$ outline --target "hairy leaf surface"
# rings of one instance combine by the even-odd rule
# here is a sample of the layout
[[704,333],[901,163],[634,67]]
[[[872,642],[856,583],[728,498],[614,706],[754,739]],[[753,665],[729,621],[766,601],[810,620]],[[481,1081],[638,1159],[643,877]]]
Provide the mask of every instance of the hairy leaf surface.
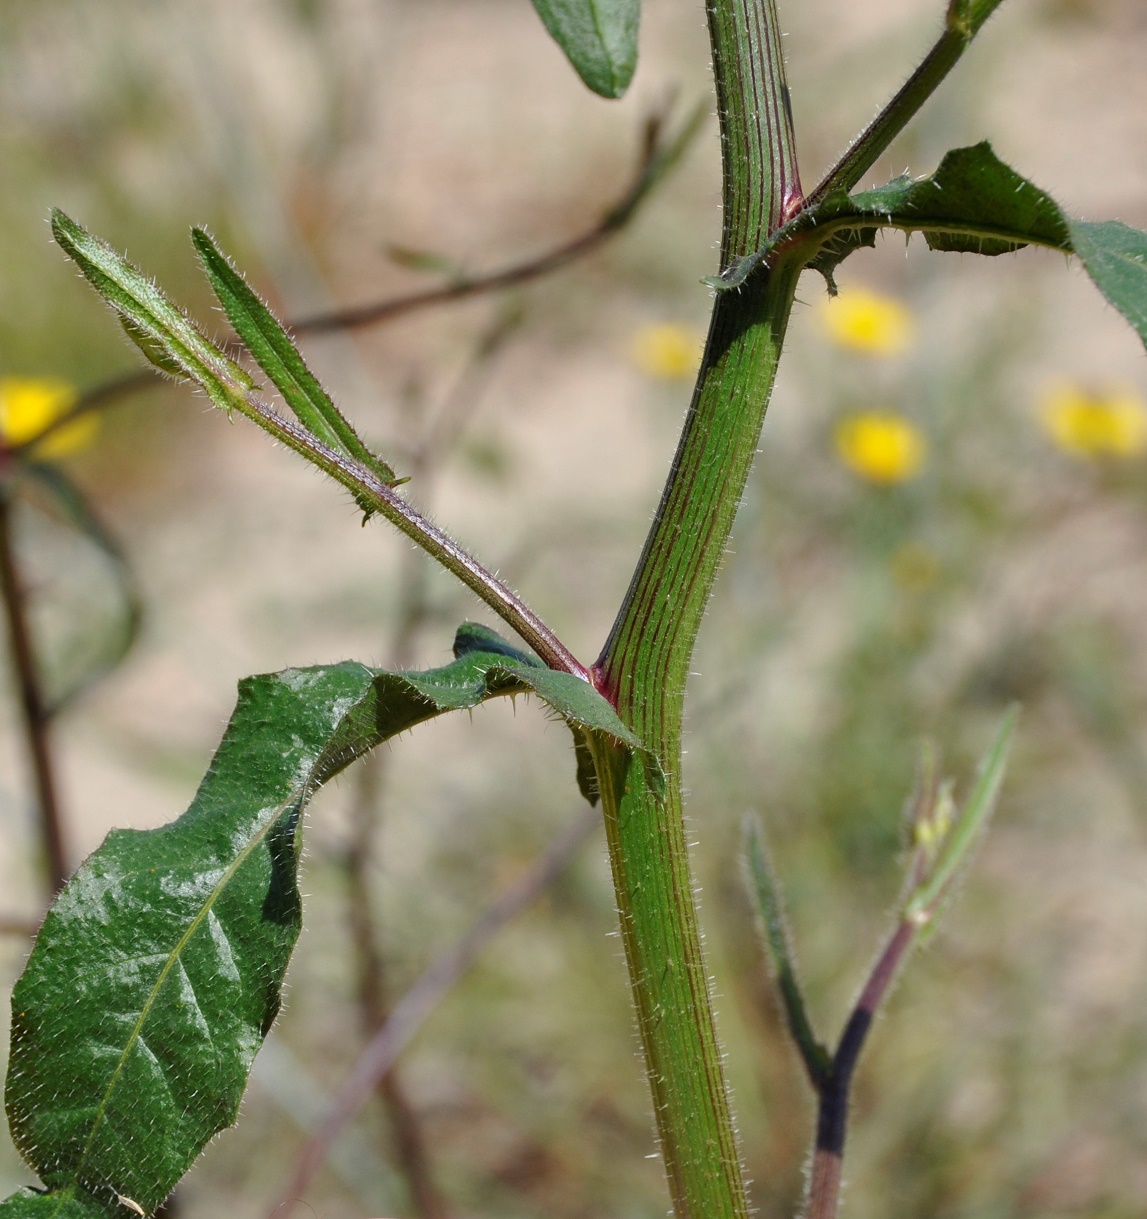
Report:
[[335,405],[309,368],[286,331],[203,230],[192,229],[193,244],[228,318],[238,335],[304,427],[326,444],[360,462],[392,487],[402,481],[385,461],[370,451]]
[[876,189],[849,196],[842,192],[828,196],[820,206],[800,215],[776,233],[769,247],[742,257],[706,283],[719,290],[735,289],[788,242],[824,233],[808,265],[824,274],[833,292],[835,267],[857,249],[875,246],[877,232],[885,227],[922,232],[930,249],[996,256],[1036,244],[1077,255],[1097,287],[1132,325],[1147,346],[1147,234],[1116,221],[1088,222],[1073,220],[1045,193],[997,158],[989,143],[984,143],[948,152],[933,175],[921,178],[900,177]]
[[284,973],[300,928],[301,906],[297,876],[303,806],[319,786],[378,743],[451,709],[471,708],[497,694],[536,693],[582,737],[600,733],[631,752],[638,744],[605,699],[578,677],[548,670],[485,628],[468,626],[459,631],[453,663],[423,672],[387,672],[351,662],[248,678],[240,684],[236,710],[194,802],[182,818],[158,830],[114,830],[69,882],[49,913],[13,997],[13,1029],[6,1102],[14,1142],[49,1190],[48,1198],[25,1192],[4,1203],[4,1213],[93,1217],[125,1196],[149,1214],[163,1201],[212,1135],[233,1123],[254,1057],[278,1010]]
[[0,1203],[0,1219],[129,1219],[135,1212],[128,1204],[115,1200],[104,1202],[81,1190],[44,1193],[24,1189]]
[[880,188],[852,196],[827,199],[817,222],[843,227],[828,240],[812,265],[830,277],[837,263],[860,246],[874,246],[877,229],[888,226],[922,231],[930,249],[976,253],[993,256],[1018,250],[1027,244],[1038,244],[1078,255],[1095,285],[1132,325],[1147,346],[1147,234],[1115,221],[1091,223],[1070,219],[1050,196],[998,159],[987,141],[947,153],[934,175],[922,179],[900,178]]

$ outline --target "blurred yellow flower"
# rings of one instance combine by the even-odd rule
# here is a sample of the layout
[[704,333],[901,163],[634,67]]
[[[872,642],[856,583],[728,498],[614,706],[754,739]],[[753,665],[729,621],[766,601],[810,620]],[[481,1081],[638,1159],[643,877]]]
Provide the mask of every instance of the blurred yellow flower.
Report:
[[915,425],[902,416],[888,412],[862,412],[843,417],[836,426],[834,436],[837,453],[843,463],[867,481],[882,485],[890,485],[910,480],[920,472],[926,460],[927,444],[925,436]]
[[1102,394],[1091,394],[1077,386],[1064,385],[1051,392],[1043,403],[1042,422],[1055,444],[1066,453],[1086,458],[1132,457],[1147,449],[1147,404],[1131,391],[1115,390]]
[[666,322],[642,326],[634,333],[631,343],[631,357],[641,371],[652,378],[660,380],[678,380],[691,379],[697,371],[700,361],[702,341],[697,331],[677,323]]
[[911,313],[901,301],[855,286],[842,289],[837,296],[825,298],[820,308],[821,322],[830,339],[841,347],[876,356],[894,356],[907,349],[913,339],[914,323]]
[[[58,378],[0,378],[0,438],[11,446],[32,440],[53,422],[72,409],[78,398],[76,387]],[[91,443],[98,429],[98,418],[89,412],[52,433],[32,450],[35,457],[48,458],[63,457],[82,449]]]

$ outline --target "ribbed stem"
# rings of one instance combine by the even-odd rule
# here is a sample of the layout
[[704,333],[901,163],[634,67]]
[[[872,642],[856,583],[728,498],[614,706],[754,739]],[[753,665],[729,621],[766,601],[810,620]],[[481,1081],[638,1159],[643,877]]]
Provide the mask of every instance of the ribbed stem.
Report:
[[[662,761],[668,780],[658,791],[645,773],[598,743],[596,756],[623,937],[661,1146],[677,1216],[692,1219],[743,1219],[748,1209],[712,1013],[685,841],[680,780],[681,730],[685,685],[696,636],[754,456],[800,269],[783,263],[756,273],[740,291],[721,294],[715,305],[698,384],[655,519],[621,611],[593,673],[596,684],[615,702],[622,717]],[[800,195],[776,14],[772,0],[713,0],[708,9],[722,137],[724,180],[723,264],[760,246],[799,204]]]

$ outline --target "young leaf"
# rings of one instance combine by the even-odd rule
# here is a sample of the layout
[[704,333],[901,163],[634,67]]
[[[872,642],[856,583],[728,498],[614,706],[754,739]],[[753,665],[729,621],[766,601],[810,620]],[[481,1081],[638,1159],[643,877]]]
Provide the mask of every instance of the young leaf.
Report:
[[256,361],[279,391],[302,425],[331,448],[343,452],[369,469],[390,486],[395,486],[401,481],[388,464],[368,449],[311,372],[286,331],[203,230],[193,228],[192,240],[206,272],[231,324]]
[[120,315],[125,331],[152,363],[168,374],[188,377],[201,385],[215,404],[230,412],[255,385],[248,374],[200,332],[184,313],[176,308],[145,275],[100,239],[93,236],[57,208],[51,214],[52,231],[58,244],[74,261],[102,298]]
[[779,991],[789,1029],[814,1087],[820,1087],[831,1068],[831,1055],[815,1034],[801,988],[790,941],[782,891],[776,877],[759,819],[747,815],[743,824],[743,848],[750,894],[756,905],[762,944]]
[[636,67],[638,32],[641,0],[533,0],[534,5],[547,29],[565,53],[583,81],[591,90],[606,98],[618,98],[626,91]]
[[[641,752],[607,701],[582,679],[543,668],[482,628],[464,628],[458,660],[426,672],[388,672],[350,663],[249,678],[241,683],[236,710],[194,802],[178,821],[153,831],[113,831],[70,881],[49,913],[13,997],[12,1047],[5,1098],[13,1140],[49,1190],[58,1211],[24,1193],[4,1204],[10,1213],[73,1215],[93,1219],[122,1195],[150,1214],[159,1206],[211,1137],[234,1121],[252,1061],[278,1010],[283,976],[300,927],[301,902],[297,884],[302,809],[316,789],[373,746],[445,711],[472,707],[499,694],[536,693],[578,732],[602,734],[623,750]],[[485,641],[486,650],[465,650],[474,641]]]
[[904,912],[904,918],[922,925],[932,922],[991,817],[1003,782],[1008,756],[1018,717],[1018,707],[1013,705],[1005,714],[991,746],[980,762],[976,783],[965,804],[946,833],[926,876],[907,897]]

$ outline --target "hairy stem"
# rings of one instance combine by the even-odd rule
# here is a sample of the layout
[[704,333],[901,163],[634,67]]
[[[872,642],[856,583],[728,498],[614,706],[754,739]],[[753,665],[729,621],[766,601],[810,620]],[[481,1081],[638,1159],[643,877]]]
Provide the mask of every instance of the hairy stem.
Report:
[[[623,938],[661,1147],[676,1213],[694,1219],[739,1219],[749,1213],[710,1002],[686,847],[680,778],[681,730],[685,683],[696,636],[757,446],[800,269],[784,261],[717,299],[696,389],[654,522],[615,625],[593,672],[594,680],[663,765],[667,778],[663,788],[599,742],[595,754]],[[760,247],[801,203],[776,11],[770,0],[713,0],[708,9],[721,130],[724,172],[722,264]]]
[[981,26],[1002,0],[950,0],[943,32],[923,60],[892,99],[850,146],[809,195],[808,203],[811,207],[835,190],[851,191],[957,64]]

